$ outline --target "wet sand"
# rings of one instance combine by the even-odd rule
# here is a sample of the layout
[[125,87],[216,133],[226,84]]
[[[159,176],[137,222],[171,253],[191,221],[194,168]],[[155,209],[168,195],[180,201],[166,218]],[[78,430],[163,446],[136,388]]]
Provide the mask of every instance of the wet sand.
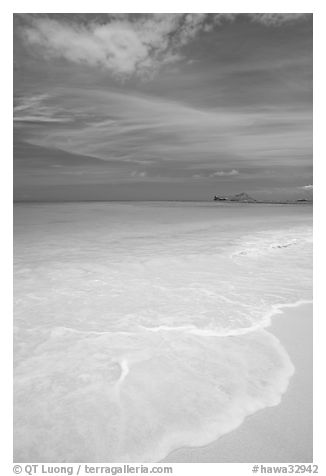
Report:
[[272,326],[268,328],[280,341],[288,353],[295,367],[295,373],[290,381],[288,389],[278,406],[264,409],[247,418],[241,426],[209,445],[199,448],[185,448],[174,451],[163,462],[196,463],[249,463],[253,462],[278,463],[307,463],[313,461],[313,388],[312,381],[313,377],[312,366],[313,345],[312,305],[304,304],[299,307],[286,309],[282,314],[276,315],[273,319]]

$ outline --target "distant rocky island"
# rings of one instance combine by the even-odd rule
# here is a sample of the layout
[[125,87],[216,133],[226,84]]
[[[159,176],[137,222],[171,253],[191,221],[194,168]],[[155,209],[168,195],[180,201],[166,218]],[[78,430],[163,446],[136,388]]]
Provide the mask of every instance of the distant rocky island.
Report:
[[276,201],[278,200],[271,201],[263,200],[259,200],[255,199],[244,192],[242,192],[235,195],[229,196],[214,195],[213,201],[224,202],[230,202],[253,203],[277,203],[282,204],[307,203],[312,203],[312,199],[301,198],[296,200]]
[[236,194],[237,195],[226,197],[228,196],[221,196],[215,195],[214,197],[214,201],[226,201],[241,202],[248,203],[257,202],[257,200],[249,196],[247,193],[243,192],[242,193]]

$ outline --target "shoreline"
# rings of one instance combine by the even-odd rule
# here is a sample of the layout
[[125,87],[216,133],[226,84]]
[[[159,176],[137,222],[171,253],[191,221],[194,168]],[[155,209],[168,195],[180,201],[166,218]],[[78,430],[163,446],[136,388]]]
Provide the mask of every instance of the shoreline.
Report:
[[[310,463],[313,459],[312,441],[313,437],[312,394],[312,334],[313,330],[312,319],[312,303],[302,303],[296,306],[282,306],[279,313],[274,313],[271,325],[265,329],[270,332],[278,339],[289,355],[296,371],[290,380],[289,385],[279,405],[265,408],[247,417],[241,425],[208,445],[201,447],[181,448],[170,453],[160,462],[181,463],[286,463],[292,462],[299,463]],[[276,315],[280,316],[274,319]]]

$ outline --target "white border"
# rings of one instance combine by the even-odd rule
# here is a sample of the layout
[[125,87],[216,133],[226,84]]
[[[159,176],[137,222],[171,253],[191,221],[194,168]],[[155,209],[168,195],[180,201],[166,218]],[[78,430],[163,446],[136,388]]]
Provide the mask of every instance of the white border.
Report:
[[[2,138],[1,161],[1,195],[0,199],[2,232],[1,237],[1,285],[2,295],[1,318],[1,388],[1,447],[0,474],[7,475],[12,474],[12,309],[12,99],[13,95],[12,80],[12,12],[60,12],[64,13],[75,12],[88,13],[105,12],[227,12],[233,13],[270,12],[314,12],[314,245],[314,462],[320,466],[319,474],[326,474],[325,465],[325,448],[323,426],[326,422],[325,415],[326,394],[324,381],[325,375],[326,317],[323,296],[326,281],[325,274],[325,214],[326,203],[323,203],[323,187],[325,179],[325,105],[325,91],[326,83],[324,62],[326,40],[325,36],[326,10],[322,2],[290,0],[258,1],[189,1],[176,1],[166,0],[158,2],[121,0],[115,3],[102,0],[93,0],[89,2],[60,0],[51,1],[31,0],[16,0],[9,4],[1,6],[1,46],[2,50],[1,87],[2,96],[1,133]],[[244,475],[251,474],[251,464],[175,464],[173,475],[199,474]]]

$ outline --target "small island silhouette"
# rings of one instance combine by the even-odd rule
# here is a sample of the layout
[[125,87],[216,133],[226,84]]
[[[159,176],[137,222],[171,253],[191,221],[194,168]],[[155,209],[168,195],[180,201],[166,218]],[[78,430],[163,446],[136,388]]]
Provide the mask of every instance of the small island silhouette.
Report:
[[276,201],[278,200],[258,200],[252,197],[244,192],[243,192],[230,196],[214,195],[213,201],[224,202],[229,202],[252,203],[268,203],[283,204],[308,203],[312,203],[312,199],[301,198],[294,200]]

